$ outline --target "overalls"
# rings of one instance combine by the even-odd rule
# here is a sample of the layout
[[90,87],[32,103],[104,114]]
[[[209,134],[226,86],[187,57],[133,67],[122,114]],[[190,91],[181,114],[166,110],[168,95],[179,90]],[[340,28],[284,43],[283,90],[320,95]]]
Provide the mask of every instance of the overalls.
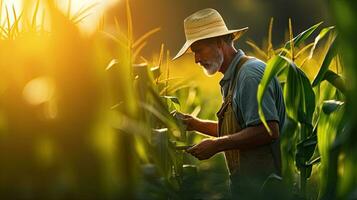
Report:
[[[253,196],[259,193],[265,180],[273,173],[279,174],[279,168],[280,157],[273,155],[271,144],[267,144],[248,150],[229,150],[224,152],[227,165],[230,173],[231,183],[231,191],[234,199],[252,199]],[[233,78],[230,83],[227,95],[225,96],[223,104],[217,114],[218,120],[218,131],[219,137],[236,133],[242,130],[234,113],[232,103],[232,99],[235,88],[239,68],[250,58],[244,55],[237,64]],[[279,160],[273,160],[276,156]]]

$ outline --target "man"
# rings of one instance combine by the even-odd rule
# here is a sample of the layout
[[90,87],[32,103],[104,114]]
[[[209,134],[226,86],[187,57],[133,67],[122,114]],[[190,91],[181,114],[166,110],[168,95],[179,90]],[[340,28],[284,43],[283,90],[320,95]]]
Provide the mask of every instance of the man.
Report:
[[187,52],[194,52],[195,62],[201,65],[204,69],[206,74],[211,75],[220,72],[225,75],[220,82],[221,90],[224,101],[220,110],[217,114],[219,122],[199,119],[185,114],[183,120],[189,129],[199,131],[214,138],[206,139],[186,151],[201,160],[207,159],[220,152],[225,152],[226,161],[230,174],[232,185],[231,190],[241,198],[250,198],[261,190],[263,184],[271,174],[280,174],[280,162],[279,135],[284,123],[285,109],[281,87],[276,77],[271,81],[263,99],[263,110],[272,134],[267,131],[259,118],[256,92],[265,69],[265,63],[255,58],[246,56],[242,50],[236,50],[234,46],[233,41],[238,39],[248,28],[233,30],[228,30],[223,19],[215,9],[203,9],[185,19],[184,24],[186,42],[174,59],[178,58]]

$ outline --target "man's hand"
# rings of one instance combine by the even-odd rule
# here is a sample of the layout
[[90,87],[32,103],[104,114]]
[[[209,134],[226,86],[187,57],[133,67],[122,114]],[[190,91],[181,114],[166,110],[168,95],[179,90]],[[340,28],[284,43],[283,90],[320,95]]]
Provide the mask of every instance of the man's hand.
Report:
[[196,125],[198,120],[194,117],[190,115],[185,114],[184,116],[186,117],[182,120],[183,122],[187,127],[187,131],[195,131],[198,129],[195,127],[195,123]]
[[218,144],[216,139],[205,139],[200,143],[188,149],[187,152],[191,154],[197,158],[197,159],[202,160],[208,159],[212,157],[214,155],[219,152]]
[[186,130],[188,131],[192,131],[196,130],[194,125],[198,120],[194,117],[190,115],[186,114],[176,111],[173,114],[173,116],[177,118],[179,121],[180,119],[182,123],[187,127]]
[[217,129],[218,123],[215,121],[207,120],[203,120],[187,114],[181,113],[177,111],[176,111],[172,113],[174,117],[181,121],[186,127],[186,130],[189,131],[197,131],[210,136],[216,137],[218,136],[218,132]]

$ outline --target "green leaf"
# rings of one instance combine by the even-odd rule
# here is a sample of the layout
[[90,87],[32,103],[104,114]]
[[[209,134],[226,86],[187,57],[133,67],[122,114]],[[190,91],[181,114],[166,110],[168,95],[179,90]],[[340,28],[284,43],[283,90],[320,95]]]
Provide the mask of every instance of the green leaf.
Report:
[[150,70],[153,76],[153,77],[155,80],[159,78],[161,74],[160,69],[160,67],[158,66],[154,67],[153,66]]
[[165,113],[161,113],[159,109],[149,104],[145,103],[141,103],[140,106],[145,110],[150,112],[151,113],[160,120],[163,124],[168,125],[172,124],[171,120],[169,119]]
[[180,105],[179,99],[177,97],[173,96],[162,96],[162,98],[171,100],[173,103]]
[[260,57],[265,60],[268,59],[268,55],[261,49],[252,41],[246,41],[246,45],[247,43],[255,52]]
[[307,45],[302,48],[295,56],[295,58],[297,58],[301,56],[301,54],[302,56],[304,52],[308,50],[308,49],[313,47],[314,43],[311,43]]
[[[296,164],[299,169],[306,168],[309,166],[308,161],[310,160],[314,153],[316,148],[317,142],[317,135],[314,135],[302,141],[297,144],[296,159]],[[308,174],[307,177],[308,177],[312,174]]]
[[336,55],[337,54],[337,50],[336,37],[335,37],[332,42],[325,57],[318,73],[314,79],[312,86],[314,87],[318,85],[324,80],[325,74],[328,70],[330,64],[332,60]]
[[315,39],[314,44],[310,52],[309,59],[311,59],[313,55],[315,49],[319,41],[329,32],[335,28],[334,26],[330,26],[330,27],[325,28],[321,30],[319,34]]
[[281,159],[283,168],[282,169],[282,174],[284,178],[287,183],[293,183],[296,175],[295,174],[295,169],[296,143],[297,143],[299,127],[297,122],[288,117],[286,117],[286,118],[283,129],[281,133],[280,139],[281,151]]
[[[297,46],[303,42],[308,38],[310,37],[310,35],[324,22],[321,22],[317,24],[302,32],[294,38],[292,42],[293,42],[294,46]],[[291,43],[291,41],[290,41],[286,43],[284,47],[286,49],[290,49]],[[285,56],[286,54],[286,52],[281,52],[280,54],[281,56]]]
[[158,165],[161,170],[161,172],[165,177],[169,177],[170,173],[170,167],[172,163],[172,157],[170,156],[169,141],[169,132],[167,128],[163,128],[165,129],[153,129],[152,134],[152,144],[155,150],[155,152],[157,156],[155,157]]
[[[287,115],[291,118],[297,122],[301,122],[312,126],[312,119],[313,113],[315,109],[315,96],[309,81],[304,72],[297,67],[294,62],[287,58],[282,56],[275,56],[267,62],[266,68],[262,79],[258,87],[257,95],[258,107],[258,112],[261,119],[264,125],[267,129],[270,134],[270,130],[268,126],[266,120],[265,116],[262,109],[262,102],[264,93],[273,77],[283,71],[287,74],[287,80],[284,87],[284,95],[286,107]],[[284,69],[289,68],[286,70]]]
[[298,109],[300,105],[301,95],[301,91],[300,78],[299,80],[297,69],[294,67],[289,66],[287,73],[287,80],[285,84],[284,91],[284,98],[286,106],[286,112],[288,116],[297,122],[298,122]]
[[317,164],[321,162],[321,157],[320,156],[308,162],[306,165],[311,166]]
[[271,131],[267,124],[265,116],[263,112],[262,106],[262,102],[265,91],[267,88],[269,84],[276,74],[277,74],[286,67],[286,62],[282,57],[278,56],[275,56],[267,62],[264,74],[260,83],[258,86],[257,94],[258,108],[259,115],[264,125],[267,129],[271,135]]
[[315,95],[309,80],[303,71],[297,67],[295,63],[291,60],[285,57],[281,57],[289,64],[288,76],[287,77],[286,87],[284,87],[284,95],[286,103],[287,111],[288,115],[293,119],[297,120],[299,122],[312,126],[312,119],[315,108]]
[[339,154],[338,148],[334,149],[333,147],[339,137],[344,132],[342,128],[348,120],[345,114],[345,107],[340,102],[336,101],[328,101],[323,103],[323,108],[324,112],[321,112],[319,120],[317,129],[318,141],[318,146],[321,157],[321,164],[319,170],[320,175],[321,173],[321,198],[325,199],[326,195],[330,193],[335,189],[335,185],[338,178],[338,162]]
[[344,102],[335,100],[326,100],[328,101],[324,101],[322,107],[323,112],[328,115],[335,111],[340,107],[344,105]]
[[167,102],[168,104],[169,109],[172,110],[172,106],[173,104],[173,109],[176,110],[178,110],[180,107],[181,106],[179,101],[177,97],[173,96],[162,96],[163,99],[169,100],[169,102]]
[[299,121],[312,126],[313,112],[314,114],[315,108],[315,94],[309,80],[306,75],[301,69],[297,68],[299,75],[302,87],[301,90],[302,98],[301,103],[303,104],[299,106],[299,111],[300,109],[299,116]]
[[346,92],[346,88],[345,81],[341,76],[330,70],[329,70],[325,73],[323,81],[324,80],[326,80],[327,81],[343,93],[345,94]]

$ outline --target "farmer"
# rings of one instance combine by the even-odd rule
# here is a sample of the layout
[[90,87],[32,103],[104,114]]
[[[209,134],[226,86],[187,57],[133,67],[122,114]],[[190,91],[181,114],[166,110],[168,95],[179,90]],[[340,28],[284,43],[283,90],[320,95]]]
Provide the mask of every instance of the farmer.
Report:
[[270,83],[265,93],[262,104],[264,113],[271,131],[271,135],[261,122],[258,112],[257,97],[257,89],[263,75],[266,64],[257,58],[246,56],[243,51],[235,48],[233,42],[243,35],[248,28],[229,30],[221,16],[216,10],[208,8],[199,11],[191,15],[184,20],[184,27],[186,38],[186,42],[174,59],[178,58],[187,52],[194,52],[195,62],[202,66],[206,74],[211,75],[219,72],[224,75],[220,83],[223,103],[217,114],[219,122],[199,119],[183,113],[183,122],[187,125],[188,129],[197,131],[213,137],[202,141],[186,151],[200,160],[208,159],[220,152],[224,152],[231,179],[231,191],[235,197],[250,198],[261,191],[269,178],[278,177],[271,174],[280,175],[281,165],[279,143],[279,135],[284,124],[285,110],[282,90],[276,76]]

